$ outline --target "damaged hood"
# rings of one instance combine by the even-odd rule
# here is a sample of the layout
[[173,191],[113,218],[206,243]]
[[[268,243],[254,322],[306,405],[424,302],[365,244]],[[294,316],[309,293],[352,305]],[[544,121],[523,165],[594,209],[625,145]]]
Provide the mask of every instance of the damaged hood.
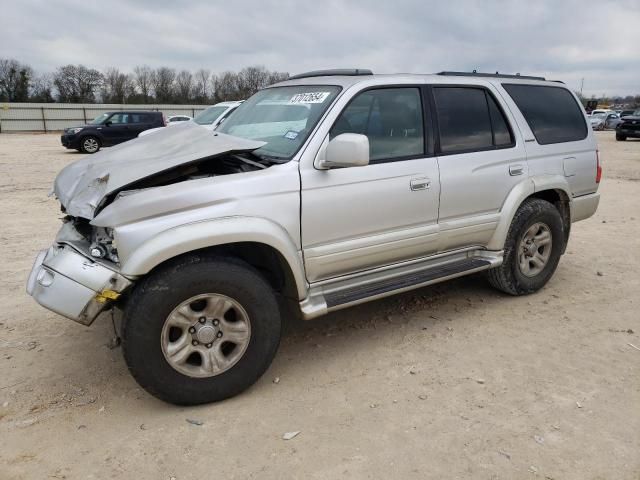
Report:
[[266,144],[265,143],[213,132],[192,122],[183,122],[185,124],[166,129],[153,135],[144,136],[104,150],[75,162],[64,168],[55,179],[53,192],[60,201],[69,215],[85,218],[91,220],[105,197],[148,177],[170,170],[179,166],[226,153],[250,152]]

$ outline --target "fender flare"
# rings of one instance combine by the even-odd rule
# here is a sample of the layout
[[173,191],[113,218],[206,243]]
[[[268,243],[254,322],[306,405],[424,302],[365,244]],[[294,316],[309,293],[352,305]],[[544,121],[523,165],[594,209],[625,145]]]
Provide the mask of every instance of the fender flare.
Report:
[[182,254],[204,248],[233,243],[252,242],[268,245],[280,253],[289,266],[294,278],[299,298],[306,298],[308,286],[307,285],[301,253],[288,233],[282,226],[264,218],[254,217],[234,216],[185,224],[165,230],[154,236],[143,243],[131,253],[121,267],[121,275],[136,277],[144,275],[163,262]]
[[517,210],[525,199],[538,192],[548,190],[560,190],[564,192],[571,203],[571,197],[569,185],[565,177],[561,175],[542,175],[538,176],[532,176],[516,185],[509,193],[501,209],[501,219],[492,237],[487,246],[488,250],[503,250],[510,226]]

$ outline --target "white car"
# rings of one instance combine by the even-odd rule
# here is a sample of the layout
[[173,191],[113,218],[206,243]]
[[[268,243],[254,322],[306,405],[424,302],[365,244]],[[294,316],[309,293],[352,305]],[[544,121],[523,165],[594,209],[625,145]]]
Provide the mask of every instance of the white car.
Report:
[[[208,130],[213,130],[244,101],[235,101],[221,102],[211,106],[200,112],[192,119],[186,116],[176,116],[167,118],[167,126],[181,124],[183,123],[188,123],[184,121],[172,121],[173,118],[185,118],[207,128]],[[164,129],[164,126],[152,129],[146,130],[139,135],[139,138]]]
[[211,106],[200,112],[194,117],[193,121],[211,130],[213,130],[229,116],[244,100],[234,101],[221,102]]

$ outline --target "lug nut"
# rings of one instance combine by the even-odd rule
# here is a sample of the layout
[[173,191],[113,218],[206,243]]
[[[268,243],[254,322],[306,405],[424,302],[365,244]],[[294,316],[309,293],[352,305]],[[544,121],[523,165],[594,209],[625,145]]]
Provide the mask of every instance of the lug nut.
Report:
[[195,327],[191,327],[188,329],[189,333],[194,334],[196,331]]
[[193,340],[192,343],[193,346],[196,346],[200,343],[196,340]]
[[215,319],[217,320],[213,320],[213,325],[216,326],[219,324],[219,320]]
[[219,338],[223,336],[223,334],[220,330],[217,334],[218,339]]
[[207,349],[208,348],[211,348],[213,344],[211,343],[210,343],[206,344]]
[[204,317],[200,317],[199,320],[200,323],[204,324],[206,322],[206,318]]

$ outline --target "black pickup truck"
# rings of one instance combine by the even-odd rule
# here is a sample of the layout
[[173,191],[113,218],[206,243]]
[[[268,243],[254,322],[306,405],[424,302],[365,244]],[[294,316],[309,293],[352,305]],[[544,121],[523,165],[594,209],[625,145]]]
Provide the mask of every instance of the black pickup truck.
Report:
[[628,138],[640,138],[640,110],[636,110],[632,115],[623,116],[621,121],[616,127],[616,140],[620,141],[624,141]]
[[162,112],[144,111],[118,111],[104,113],[97,117],[89,124],[77,127],[66,128],[61,138],[62,145],[69,149],[76,149],[85,153],[96,153],[101,147],[115,145],[137,137],[140,132],[148,129],[165,126],[165,120]]

